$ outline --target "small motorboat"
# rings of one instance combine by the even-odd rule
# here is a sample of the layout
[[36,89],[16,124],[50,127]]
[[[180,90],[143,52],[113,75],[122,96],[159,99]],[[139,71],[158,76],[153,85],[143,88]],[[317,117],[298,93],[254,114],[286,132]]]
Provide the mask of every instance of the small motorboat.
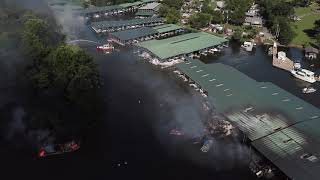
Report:
[[109,43],[101,46],[97,46],[96,50],[97,48],[97,51],[105,52],[104,53],[108,54],[114,51],[114,46],[111,44]]
[[305,87],[307,88],[303,88],[302,91],[302,92],[306,94],[316,92],[316,89],[312,87]]
[[176,129],[174,129],[170,131],[171,136],[172,135],[179,136],[183,136],[184,134],[184,133]]
[[43,158],[48,156],[55,155],[63,154],[64,153],[77,151],[80,147],[80,142],[74,141],[75,140],[62,144],[49,144],[44,146],[40,148],[38,155],[39,158]]

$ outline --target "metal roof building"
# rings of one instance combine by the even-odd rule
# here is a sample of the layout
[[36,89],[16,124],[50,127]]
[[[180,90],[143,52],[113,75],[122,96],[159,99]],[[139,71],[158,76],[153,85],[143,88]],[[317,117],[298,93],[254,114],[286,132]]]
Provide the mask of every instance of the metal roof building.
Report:
[[134,9],[150,3],[156,2],[156,0],[142,0],[134,2],[130,3],[126,3],[117,5],[106,6],[102,7],[96,7],[85,9],[82,12],[82,14],[88,15],[91,14],[100,14],[105,13],[122,10],[123,11],[128,10],[126,9],[134,8]]
[[194,52],[204,49],[217,46],[227,42],[227,40],[207,33],[201,32],[197,32],[199,33],[190,33],[177,36],[165,39],[159,40],[154,40],[138,43],[137,46],[145,49],[149,51],[154,55],[161,59],[165,59]]
[[[163,23],[163,19],[162,18],[152,17],[153,18],[135,19],[126,20],[112,21],[105,21],[95,22],[91,23],[92,28],[98,33],[104,30],[114,31],[118,29],[119,28],[121,28],[121,30],[132,28],[137,28],[134,26],[154,26],[159,25]],[[133,26],[135,27],[132,27]]]
[[151,2],[153,3],[149,3],[144,6],[139,8],[139,10],[156,10],[158,7],[159,9],[159,7],[161,4],[157,2]]
[[148,40],[161,37],[168,33],[171,33],[176,34],[182,32],[183,32],[183,27],[177,25],[171,24],[164,24],[166,25],[162,25],[154,27],[142,27],[134,29],[130,29],[122,31],[114,32],[109,35],[111,39],[121,45],[130,44],[132,44],[133,39],[134,40],[140,40],[138,41]]
[[113,5],[111,6],[97,7],[85,9],[81,12],[84,14],[89,14],[100,13],[104,13],[108,12],[115,11],[123,9],[124,8],[118,5]]
[[219,112],[224,114],[246,134],[251,141],[251,144],[289,177],[296,180],[314,180],[319,179],[320,175],[320,110],[312,105],[271,83],[262,82],[258,82],[245,75],[232,67],[222,64],[205,64],[198,60],[187,59],[187,61],[176,65],[176,68],[185,74],[202,88],[207,91],[209,97]]
[[184,29],[183,27],[175,24],[166,24],[162,25],[153,27],[151,28],[155,30],[159,33],[165,33],[178,30]]
[[158,33],[157,31],[149,27],[140,27],[142,28],[130,29],[111,33],[110,36],[119,40],[120,42],[125,43],[128,41],[143,37],[154,35]]

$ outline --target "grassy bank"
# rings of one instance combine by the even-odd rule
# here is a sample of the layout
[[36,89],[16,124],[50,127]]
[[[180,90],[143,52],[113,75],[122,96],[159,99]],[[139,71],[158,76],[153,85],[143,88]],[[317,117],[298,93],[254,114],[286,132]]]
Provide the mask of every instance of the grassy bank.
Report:
[[315,3],[314,3],[307,7],[303,7],[295,8],[295,15],[302,19],[293,23],[292,24],[293,29],[296,34],[296,36],[292,41],[290,45],[300,46],[307,45],[311,44],[316,42],[312,36],[312,30],[314,27],[314,22],[319,19],[320,19],[320,13],[316,13],[316,9],[320,8],[319,4]]

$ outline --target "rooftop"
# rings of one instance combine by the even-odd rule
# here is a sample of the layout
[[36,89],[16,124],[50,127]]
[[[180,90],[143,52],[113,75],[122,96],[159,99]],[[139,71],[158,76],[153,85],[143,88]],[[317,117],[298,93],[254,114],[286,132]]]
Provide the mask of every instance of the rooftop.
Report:
[[314,53],[318,54],[319,52],[319,50],[313,47],[306,47],[305,50],[306,53]]
[[148,11],[136,11],[138,12],[134,15],[137,16],[146,16],[150,17],[154,15],[154,12]]
[[116,5],[107,6],[101,7],[96,7],[85,9],[83,11],[84,14],[95,13],[102,12],[106,12],[116,10],[120,10],[124,8],[130,8],[128,7],[138,6],[149,3],[156,2],[156,0],[141,0],[131,3],[127,3]]
[[144,6],[139,8],[139,10],[145,10],[154,9],[158,7],[159,7],[160,3],[156,2],[151,2],[153,3],[149,3]]
[[124,20],[114,21],[106,21],[94,22],[90,25],[94,28],[98,28],[96,29],[103,28],[110,28],[114,27],[127,26],[140,24],[147,23],[158,22],[162,22],[163,20],[162,18],[152,17],[151,18],[137,19]]
[[132,29],[116,32],[110,34],[115,37],[123,41],[126,41],[142,37],[152,35],[157,33],[157,31],[152,29],[153,28],[145,27],[140,27],[142,28]]
[[190,33],[177,36],[160,40],[154,40],[138,43],[137,46],[147,49],[155,55],[161,59],[166,59],[172,57],[189,53],[197,51],[203,49],[219,45],[227,41],[226,39],[222,38],[207,33],[201,32],[197,32],[199,33]]
[[177,30],[184,28],[175,24],[163,24],[165,25],[162,25],[158,26],[152,28],[160,33],[164,33]]
[[86,14],[93,13],[103,12],[107,12],[111,11],[118,10],[122,9],[122,7],[118,5],[112,5],[112,6],[96,7],[86,9],[85,8],[82,12]]
[[198,60],[187,59],[187,61],[176,65],[179,70],[187,75],[208,92],[208,97],[219,112],[223,113],[246,134],[251,141],[252,145],[271,161],[288,176],[292,179],[301,180],[316,180],[320,175],[320,153],[320,110],[312,105],[269,82],[258,82],[235,69],[229,66],[220,63],[212,64],[205,64]]

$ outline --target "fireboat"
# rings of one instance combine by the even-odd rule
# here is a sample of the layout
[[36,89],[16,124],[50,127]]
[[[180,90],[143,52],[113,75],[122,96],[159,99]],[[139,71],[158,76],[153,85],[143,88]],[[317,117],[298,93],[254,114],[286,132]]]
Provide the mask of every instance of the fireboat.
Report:
[[97,51],[103,52],[107,54],[109,54],[113,52],[114,50],[114,46],[112,44],[108,43],[101,46],[98,46],[96,47]]

